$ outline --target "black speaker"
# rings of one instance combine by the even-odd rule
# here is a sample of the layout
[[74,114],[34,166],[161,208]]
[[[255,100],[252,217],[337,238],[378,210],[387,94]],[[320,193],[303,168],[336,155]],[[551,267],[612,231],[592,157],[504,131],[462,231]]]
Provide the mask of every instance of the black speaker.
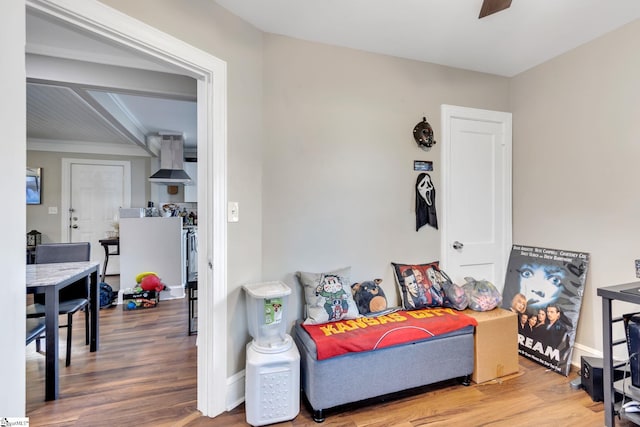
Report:
[[[604,397],[603,386],[603,359],[601,358],[582,356],[581,359],[581,383],[582,387],[590,396],[594,402],[603,401]],[[616,381],[624,377],[624,372],[621,370],[614,370],[613,381]],[[616,392],[616,401],[619,400],[619,396]]]
[[629,359],[629,363],[631,374],[631,382],[634,387],[640,388],[640,316],[636,313],[622,315],[625,323]]

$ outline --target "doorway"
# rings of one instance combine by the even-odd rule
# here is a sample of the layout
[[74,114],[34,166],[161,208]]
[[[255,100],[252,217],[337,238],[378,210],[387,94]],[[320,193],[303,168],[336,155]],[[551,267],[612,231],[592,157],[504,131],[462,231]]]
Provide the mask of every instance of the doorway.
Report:
[[196,78],[198,87],[198,141],[202,142],[198,147],[198,156],[203,166],[198,168],[199,235],[198,265],[208,267],[200,269],[198,308],[199,313],[198,376],[198,409],[206,416],[215,416],[226,410],[227,386],[227,332],[225,327],[214,328],[214,325],[226,325],[226,277],[227,273],[226,252],[227,157],[226,148],[226,64],[217,58],[153,28],[146,26],[144,31],[140,31],[141,23],[96,1],[89,1],[72,3],[62,0],[26,0],[27,11],[37,12],[54,20],[110,42],[125,49],[182,70],[185,75]]
[[[91,253],[91,261],[103,263],[104,254],[100,250],[99,240],[108,237],[109,233],[116,232],[118,213],[120,207],[129,207],[131,196],[131,164],[127,161],[120,161],[62,158],[61,199],[61,218],[62,242],[74,242],[89,241],[94,249]],[[104,274],[119,274],[119,257],[115,257],[109,264],[109,271]]]
[[502,291],[504,285],[505,271],[512,240],[512,197],[511,193],[512,161],[512,120],[511,113],[444,105],[441,108],[443,145],[442,152],[442,205],[443,218],[441,230],[441,257],[443,266],[456,283],[464,283],[464,277],[468,276],[489,281]]

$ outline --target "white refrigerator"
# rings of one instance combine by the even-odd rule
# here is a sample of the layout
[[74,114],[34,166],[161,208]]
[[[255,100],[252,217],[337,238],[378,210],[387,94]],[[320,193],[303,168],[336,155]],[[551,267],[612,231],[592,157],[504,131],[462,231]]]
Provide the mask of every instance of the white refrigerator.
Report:
[[161,300],[180,298],[184,297],[185,272],[183,266],[183,242],[182,217],[145,217],[141,218],[120,218],[120,290],[136,287],[135,278],[139,273],[149,271],[155,272],[168,288],[159,295]]

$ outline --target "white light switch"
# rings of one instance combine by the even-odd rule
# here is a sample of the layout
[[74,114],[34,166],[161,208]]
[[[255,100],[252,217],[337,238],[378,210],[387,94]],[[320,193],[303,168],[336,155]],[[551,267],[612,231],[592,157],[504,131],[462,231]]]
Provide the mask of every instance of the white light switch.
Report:
[[54,206],[55,207],[48,207],[48,214],[57,214],[58,212],[58,208]]
[[239,206],[238,202],[228,202],[228,222],[238,222],[239,220]]

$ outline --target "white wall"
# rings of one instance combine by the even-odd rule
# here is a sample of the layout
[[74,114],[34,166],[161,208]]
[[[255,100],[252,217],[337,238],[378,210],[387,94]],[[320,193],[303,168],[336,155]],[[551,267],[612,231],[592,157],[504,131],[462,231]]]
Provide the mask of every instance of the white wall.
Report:
[[[640,20],[513,78],[511,82],[511,109],[513,113],[514,145],[513,187],[514,195],[514,243],[589,252],[591,259],[576,339],[578,351],[597,352],[602,351],[601,301],[596,293],[598,287],[635,281],[634,259],[640,258],[640,200],[638,196],[640,149]],[[639,310],[627,306],[623,310]]]
[[434,129],[436,141],[440,141],[440,106],[446,104],[504,111],[508,109],[508,80],[501,77],[303,41],[275,35],[265,35],[264,122],[265,126],[263,196],[263,277],[270,280],[284,280],[294,291],[292,310],[288,311],[290,322],[302,315],[300,286],[294,276],[296,271],[320,272],[347,266],[352,266],[352,282],[383,278],[382,288],[393,304],[398,296],[390,262],[417,263],[439,260],[440,232],[428,226],[415,231],[414,195],[417,172],[413,170],[413,160],[431,160],[434,165],[432,177],[437,192],[440,188],[440,142],[428,153],[419,148],[413,138],[412,129],[425,115]]
[[25,182],[26,152],[26,106],[24,56],[25,30],[25,10],[23,2],[14,1],[0,3],[0,14],[3,18],[3,24],[0,28],[0,51],[3,57],[2,79],[0,79],[0,91],[6,101],[0,107],[0,115],[2,121],[3,137],[0,143],[2,154],[2,168],[0,168],[0,180],[3,184],[3,202],[6,208],[0,211],[0,223],[4,224],[2,231],[2,244],[0,248],[0,271],[2,271],[3,291],[0,300],[0,311],[2,318],[2,325],[0,329],[0,340],[5,350],[0,353],[0,375],[3,384],[0,388],[0,417],[25,417],[25,326],[24,322],[26,298],[25,289],[25,256],[24,247],[27,239],[24,233],[26,218]]

